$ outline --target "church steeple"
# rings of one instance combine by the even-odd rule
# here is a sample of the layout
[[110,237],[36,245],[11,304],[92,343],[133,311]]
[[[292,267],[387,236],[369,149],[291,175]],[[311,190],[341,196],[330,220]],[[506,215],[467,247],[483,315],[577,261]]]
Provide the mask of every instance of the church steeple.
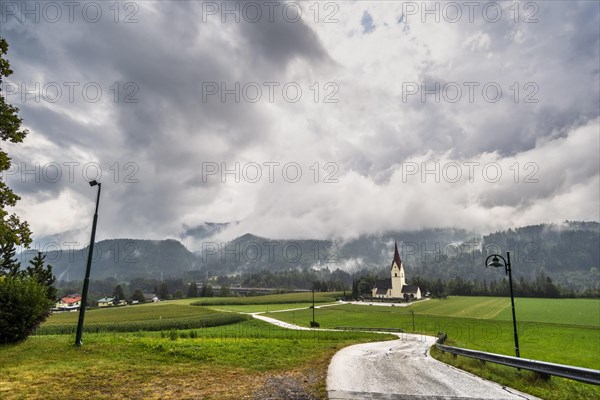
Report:
[[395,242],[395,249],[394,258],[392,264],[392,268],[395,262],[397,266],[400,267],[402,262],[399,254],[397,246],[397,242]]

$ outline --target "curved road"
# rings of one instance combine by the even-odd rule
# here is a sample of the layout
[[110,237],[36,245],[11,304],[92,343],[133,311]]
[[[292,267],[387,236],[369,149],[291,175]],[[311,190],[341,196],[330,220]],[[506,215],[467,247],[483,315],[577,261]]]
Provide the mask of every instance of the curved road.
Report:
[[485,399],[537,399],[537,398],[483,379],[438,361],[429,356],[428,350],[436,342],[434,337],[409,334],[399,334],[399,340],[354,345],[341,350],[332,357],[327,376],[327,389],[330,400],[348,399],[373,400],[403,399],[410,400]]
[[[436,338],[430,336],[402,333],[391,333],[398,336],[399,340],[359,344],[347,347],[336,353],[330,363],[327,376],[327,392],[330,400],[463,400],[469,399],[496,400],[539,400],[538,398],[481,378],[436,360],[429,356],[429,348],[435,344]],[[311,328],[302,327],[262,315],[264,313],[250,313],[253,317],[284,328],[300,330],[311,330]]]

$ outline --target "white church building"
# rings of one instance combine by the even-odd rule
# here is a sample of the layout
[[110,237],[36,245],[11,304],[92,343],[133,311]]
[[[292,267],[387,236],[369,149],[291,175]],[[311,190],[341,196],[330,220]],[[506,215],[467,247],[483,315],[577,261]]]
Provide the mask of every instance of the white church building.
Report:
[[397,243],[395,243],[395,251],[393,260],[390,271],[391,277],[388,279],[378,280],[372,290],[372,299],[404,299],[409,300],[422,298],[421,292],[419,287],[412,285],[407,285],[405,277],[404,267],[397,248]]

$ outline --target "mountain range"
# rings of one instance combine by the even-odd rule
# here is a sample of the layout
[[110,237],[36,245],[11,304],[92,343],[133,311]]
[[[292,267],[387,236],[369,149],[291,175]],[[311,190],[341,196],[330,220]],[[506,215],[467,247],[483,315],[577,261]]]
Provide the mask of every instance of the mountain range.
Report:
[[[566,287],[580,288],[597,286],[600,266],[600,224],[596,222],[566,222],[562,224],[544,224],[521,227],[482,235],[465,230],[444,228],[413,231],[392,231],[374,235],[366,235],[350,240],[278,240],[247,234],[226,242],[213,241],[209,237],[223,228],[217,224],[187,229],[187,235],[202,236],[201,248],[195,252],[188,250],[181,242],[172,239],[160,240],[114,239],[95,243],[91,279],[113,278],[125,282],[137,277],[153,278],[157,279],[183,277],[196,280],[203,280],[222,275],[246,274],[264,270],[275,271],[312,268],[334,270],[338,268],[350,273],[369,273],[386,275],[393,253],[393,245],[397,242],[409,280],[412,275],[432,278],[497,279],[504,275],[484,266],[485,257],[490,254],[510,252],[513,274],[516,278],[534,279],[541,271]],[[58,249],[45,252],[46,258],[58,280],[83,280],[88,248],[78,249]],[[18,255],[23,266],[36,254],[34,250],[26,250]]]

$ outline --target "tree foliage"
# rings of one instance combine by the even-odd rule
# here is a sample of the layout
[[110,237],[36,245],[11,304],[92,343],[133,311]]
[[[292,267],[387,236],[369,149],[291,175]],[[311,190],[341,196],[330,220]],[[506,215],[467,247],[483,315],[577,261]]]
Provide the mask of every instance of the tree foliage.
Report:
[[146,302],[145,301],[144,295],[141,289],[136,289],[133,294],[131,298],[132,301],[137,301],[140,303]]
[[[5,183],[0,176],[0,343],[8,343],[21,341],[27,338],[47,317],[53,304],[56,293],[52,285],[54,278],[51,271],[51,266],[45,267],[45,256],[38,253],[28,268],[24,271],[20,269],[20,265],[15,259],[15,246],[21,245],[27,248],[31,242],[31,234],[27,222],[20,220],[16,214],[8,212],[5,208],[15,206],[19,198]],[[0,140],[4,142],[8,141],[14,143],[22,142],[28,131],[20,129],[22,121],[18,114],[18,108],[6,103],[5,98],[0,94]],[[4,57],[8,50],[8,45],[5,39],[0,37],[0,92],[2,87],[3,78],[12,74],[9,62]],[[11,160],[7,153],[0,148],[0,173],[9,169],[11,164]]]
[[157,291],[156,294],[160,300],[166,300],[170,298],[169,290],[167,284],[165,283],[161,283],[159,286]]
[[[27,246],[31,243],[31,233],[27,222],[21,221],[17,215],[6,211],[7,207],[15,206],[20,197],[15,194],[5,183],[0,177],[0,245],[11,244]],[[21,128],[22,119],[18,115],[18,108],[7,103],[4,97],[0,94],[0,139],[4,142],[9,141],[13,143],[18,143],[22,142],[28,132]],[[8,44],[5,39],[0,37],[0,92],[4,78],[10,76],[13,72],[8,61],[4,57],[8,50]],[[7,153],[0,148],[0,172],[8,170],[11,164],[11,160]]]
[[15,248],[14,243],[10,242],[6,242],[1,244],[0,245],[0,275],[5,275],[15,277],[20,276],[24,276],[20,270],[20,264],[15,260],[16,252]]
[[[476,280],[470,281],[460,277],[456,277],[446,280],[431,280],[420,277],[414,277],[413,283],[421,288],[422,293],[429,292],[433,298],[443,298],[449,295],[482,296],[497,296],[501,297],[509,295],[509,285],[507,277],[503,277],[498,280],[493,280],[489,282]],[[518,280],[513,279],[513,284],[514,296],[519,297],[552,298],[569,297],[576,297],[574,292],[563,288],[542,272],[540,272],[534,281],[525,280],[522,275]],[[580,293],[586,297],[598,297],[599,293],[596,290]]]
[[231,291],[229,286],[227,285],[222,285],[219,292],[219,296],[222,297],[227,297],[231,296]]
[[38,283],[47,288],[47,296],[50,301],[55,301],[57,296],[57,290],[53,285],[55,281],[55,277],[52,272],[52,266],[45,264],[46,255],[38,252],[34,258],[28,263],[31,265],[27,267],[25,272],[28,277],[35,279]]
[[121,285],[117,285],[113,290],[112,296],[113,296],[115,303],[115,304],[119,304],[121,300],[125,299],[125,295],[123,289]]
[[198,287],[196,283],[197,282],[191,282],[188,289],[187,296],[189,298],[193,298],[198,297]]
[[213,297],[214,295],[212,285],[206,284],[205,283],[202,287],[200,294],[200,297]]
[[48,297],[47,287],[39,283],[36,279],[30,277],[0,276],[0,343],[9,343],[18,342],[26,339],[48,316],[53,303]]

